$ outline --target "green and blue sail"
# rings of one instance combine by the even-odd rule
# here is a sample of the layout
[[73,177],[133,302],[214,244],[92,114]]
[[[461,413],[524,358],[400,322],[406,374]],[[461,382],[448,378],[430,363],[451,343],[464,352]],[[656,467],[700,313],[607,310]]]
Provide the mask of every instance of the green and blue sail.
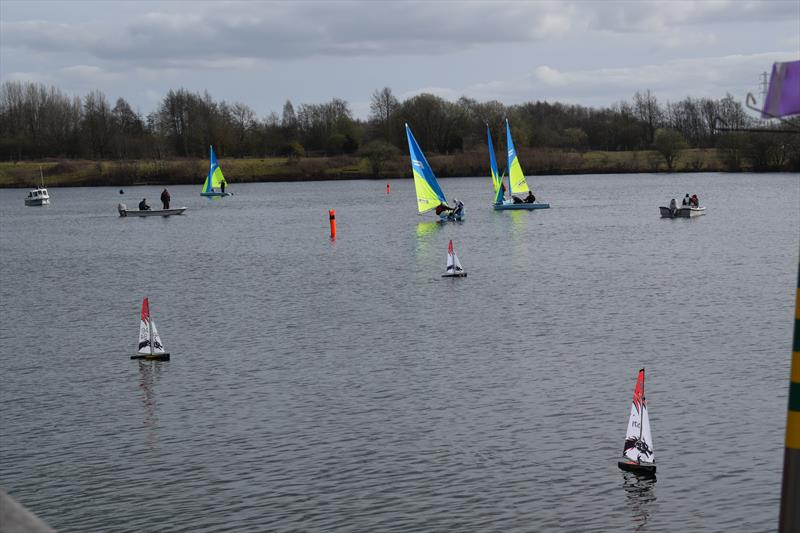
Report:
[[526,193],[530,190],[518,158],[514,145],[508,121],[506,118],[507,147],[508,151],[509,195],[516,194],[522,194]]
[[433,172],[422,151],[416,141],[407,123],[405,124],[412,167],[412,171],[414,180],[417,197],[419,213],[423,213],[435,208],[441,204],[448,205],[443,192]]
[[202,193],[214,193],[218,189],[220,189],[221,185],[225,180],[223,173],[219,165],[212,145],[210,147],[210,167],[209,172],[203,186]]

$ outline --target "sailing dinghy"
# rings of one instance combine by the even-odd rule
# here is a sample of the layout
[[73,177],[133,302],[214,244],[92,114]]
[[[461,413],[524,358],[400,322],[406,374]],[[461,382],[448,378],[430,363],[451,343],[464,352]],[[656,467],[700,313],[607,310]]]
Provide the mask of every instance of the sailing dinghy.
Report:
[[446,269],[446,272],[441,277],[448,277],[452,278],[457,277],[466,277],[467,275],[462,266],[454,250],[452,240],[449,241]]
[[447,209],[440,210],[437,214],[441,221],[460,221],[464,219],[464,208],[463,203],[456,201],[454,206],[449,205],[441,188],[424,154],[417,143],[408,125],[405,125],[412,167],[413,176],[418,204],[418,212],[421,214],[442,206]]
[[493,182],[495,185],[495,202],[493,206],[495,210],[526,210],[545,209],[550,207],[548,203],[524,202],[514,202],[514,195],[524,195],[531,192],[528,185],[515,149],[508,121],[506,118],[507,147],[508,159],[509,189],[509,199],[505,200],[502,195],[502,190],[499,195],[497,189],[502,185],[502,178],[498,182],[495,178],[497,171],[496,163],[491,141],[491,135],[487,127],[487,133],[489,137],[489,141],[490,161],[492,166]]
[[165,361],[170,359],[170,355],[164,348],[154,322],[150,315],[148,298],[144,298],[142,303],[140,327],[138,345],[138,351],[136,355],[131,356],[131,359],[139,359],[161,361]]
[[652,437],[644,391],[644,380],[645,372],[642,368],[639,372],[634,392],[632,404],[623,451],[623,460],[618,461],[618,466],[623,470],[645,475],[655,475],[656,469]]
[[210,165],[209,172],[203,185],[203,188],[200,194],[207,197],[223,197],[232,195],[232,193],[224,192],[224,188],[227,184],[220,166],[219,165],[212,145],[210,148]]

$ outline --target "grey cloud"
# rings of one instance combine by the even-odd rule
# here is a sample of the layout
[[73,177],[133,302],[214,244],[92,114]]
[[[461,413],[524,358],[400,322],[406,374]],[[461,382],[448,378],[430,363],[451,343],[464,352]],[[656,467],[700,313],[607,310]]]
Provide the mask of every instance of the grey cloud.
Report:
[[793,2],[720,1],[702,2],[663,1],[643,2],[325,2],[265,3],[255,2],[142,4],[151,11],[129,19],[113,22],[106,18],[92,22],[3,21],[2,26],[4,45],[38,52],[82,54],[98,60],[133,66],[192,68],[202,59],[248,58],[265,61],[324,56],[340,57],[425,54],[435,55],[491,43],[529,42],[564,37],[569,33],[592,29],[608,31],[651,31],[671,24],[671,30],[705,21],[723,22],[749,17],[784,18],[798,10]]
[[546,2],[535,3],[435,2],[430,3],[364,2],[239,3],[233,2],[211,11],[206,3],[193,4],[182,3],[167,5],[170,9],[147,13],[137,18],[112,24],[108,20],[68,24],[42,21],[3,22],[2,29],[7,46],[41,52],[86,54],[99,60],[116,61],[139,64],[174,66],[177,62],[199,58],[245,57],[278,60],[317,56],[354,56],[401,55],[417,53],[436,54],[486,43],[532,41],[562,34],[571,28],[574,9],[569,5]]
[[684,27],[713,24],[722,24],[759,21],[778,21],[800,17],[800,4],[792,0],[755,1],[751,0],[714,0],[700,1],[678,0],[656,0],[635,2],[620,0],[602,2],[602,9],[593,10],[589,18],[588,27],[593,30],[627,33],[639,33],[663,30],[672,31]]

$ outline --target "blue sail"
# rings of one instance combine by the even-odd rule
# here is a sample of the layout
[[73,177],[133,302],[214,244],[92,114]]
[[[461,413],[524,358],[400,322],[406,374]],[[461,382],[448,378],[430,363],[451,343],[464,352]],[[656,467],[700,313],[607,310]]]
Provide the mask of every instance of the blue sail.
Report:
[[445,197],[432,170],[423,153],[416,141],[408,125],[409,124],[405,124],[408,142],[416,193],[417,197],[419,213],[423,213],[437,207],[441,204],[448,205]]
[[487,123],[487,129],[488,147],[490,158],[490,170],[495,194],[494,203],[497,204],[502,204],[504,197],[502,187],[502,178],[499,173],[496,161],[490,130]]

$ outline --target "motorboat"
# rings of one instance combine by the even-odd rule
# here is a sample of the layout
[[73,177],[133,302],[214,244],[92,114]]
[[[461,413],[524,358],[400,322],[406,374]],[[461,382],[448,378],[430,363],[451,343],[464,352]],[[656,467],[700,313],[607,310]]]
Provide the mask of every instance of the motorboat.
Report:
[[659,207],[662,218],[692,218],[706,214],[705,213],[705,206],[683,206],[673,209],[663,206]]
[[28,195],[25,199],[24,202],[26,206],[36,206],[49,205],[50,199],[47,189],[43,185],[43,174],[40,166],[40,185],[29,191]]
[[170,209],[152,210],[154,209],[146,210],[128,210],[126,204],[120,203],[118,206],[118,210],[120,217],[137,217],[160,216],[180,215],[188,208],[184,207]]
[[43,187],[37,187],[29,191],[28,195],[25,199],[24,202],[26,206],[35,206],[50,205],[50,198],[47,189]]

